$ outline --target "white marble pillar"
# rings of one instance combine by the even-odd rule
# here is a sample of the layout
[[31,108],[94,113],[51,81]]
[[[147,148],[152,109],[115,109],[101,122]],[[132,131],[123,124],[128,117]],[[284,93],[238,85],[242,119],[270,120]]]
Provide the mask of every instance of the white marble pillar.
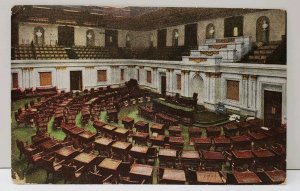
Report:
[[247,107],[248,105],[248,81],[249,75],[242,75],[242,98],[241,102],[244,107]]
[[251,75],[248,81],[249,81],[248,92],[248,107],[253,108],[251,109],[256,109],[256,89],[257,83],[256,81],[257,77],[252,75]]
[[210,102],[211,88],[210,83],[211,79],[210,76],[210,72],[206,72],[205,74],[206,78],[205,85],[206,83],[205,87],[206,91],[206,95],[205,98],[206,96],[206,101]]

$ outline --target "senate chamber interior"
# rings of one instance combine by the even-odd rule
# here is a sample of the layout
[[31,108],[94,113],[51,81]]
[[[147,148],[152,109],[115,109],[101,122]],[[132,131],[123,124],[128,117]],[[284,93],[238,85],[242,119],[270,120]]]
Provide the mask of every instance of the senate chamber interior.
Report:
[[91,184],[284,184],[286,176],[286,94],[287,86],[286,39],[286,11],[274,9],[138,7],[20,5],[12,7],[11,18],[11,102],[12,178],[16,183]]

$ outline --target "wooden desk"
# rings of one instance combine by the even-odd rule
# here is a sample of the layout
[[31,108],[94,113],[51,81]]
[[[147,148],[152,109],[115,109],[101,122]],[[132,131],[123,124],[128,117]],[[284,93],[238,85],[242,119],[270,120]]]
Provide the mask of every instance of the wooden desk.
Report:
[[89,153],[81,153],[75,157],[74,160],[75,161],[83,165],[92,165],[94,161],[97,157],[96,155]]
[[85,131],[81,133],[77,136],[80,138],[81,142],[85,143],[89,143],[94,141],[95,139],[96,133],[93,133],[89,131]]
[[267,139],[268,137],[266,134],[258,132],[251,132],[247,134],[255,141],[263,141]]
[[147,156],[148,148],[147,146],[135,145],[130,149],[130,153],[132,157],[137,158],[145,158]]
[[137,131],[145,132],[149,132],[149,123],[143,121],[139,121],[135,123],[134,126],[135,127]]
[[200,158],[199,152],[197,151],[193,151],[183,150],[181,154],[181,158],[183,159],[192,160],[199,160]]
[[179,126],[170,126],[168,130],[169,131],[169,135],[172,136],[181,136],[182,130],[183,129]]
[[220,135],[221,131],[221,127],[211,126],[213,127],[207,127],[206,130],[207,137],[215,137]]
[[203,159],[207,161],[209,160],[211,161],[215,161],[224,162],[225,160],[224,156],[223,156],[222,152],[208,151],[202,150],[204,151],[201,151]]
[[131,168],[130,173],[130,178],[134,180],[140,180],[145,179],[149,182],[151,182],[152,175],[153,171],[153,166],[140,164],[134,163]]
[[119,154],[124,156],[124,155],[126,156],[131,147],[131,143],[119,141],[115,141],[117,142],[113,143],[111,147],[112,147],[112,150]]
[[94,128],[98,130],[97,131],[101,132],[103,128],[103,126],[107,125],[107,124],[101,121],[97,120],[96,119],[93,123]]
[[185,184],[186,180],[186,178],[184,170],[172,169],[166,168],[164,171],[162,179],[166,181],[166,183],[177,184]]
[[127,140],[129,134],[129,130],[124,128],[118,128],[113,131],[115,136],[118,138],[123,141],[127,141]]
[[177,150],[171,149],[166,149],[162,148],[160,149],[158,154],[159,158],[174,159],[178,158],[177,157]]
[[118,121],[118,111],[115,109],[108,109],[107,111],[108,121],[113,121],[117,123]]
[[261,149],[257,150],[254,150],[252,151],[255,157],[258,158],[270,158],[275,156],[275,154],[269,150],[267,149]]
[[196,137],[198,138],[193,138],[193,140],[192,140],[194,143],[197,149],[202,150],[202,149],[207,150],[211,147],[212,143],[212,142],[211,138],[206,138],[202,137],[200,138]]
[[198,171],[196,172],[197,178],[197,182],[201,184],[224,184],[224,183],[219,173],[220,172],[208,171]]
[[184,138],[182,136],[178,137],[170,136],[169,138],[169,142],[172,148],[173,147],[177,149],[180,148],[182,149],[184,144]]
[[226,136],[231,136],[236,134],[239,128],[240,127],[238,127],[236,122],[231,122],[223,126],[223,129]]
[[233,157],[237,159],[253,159],[254,157],[254,156],[251,150],[234,150],[236,151],[232,151]]
[[234,136],[230,137],[230,139],[234,147],[234,148],[239,149],[250,149],[251,147],[251,140],[249,136],[245,135],[242,135],[238,136]]
[[57,142],[51,139],[51,140],[46,141],[41,143],[39,146],[40,146],[42,150],[46,151],[50,151],[55,149],[56,148],[60,146],[61,145]]
[[155,123],[150,127],[150,131],[151,129],[152,133],[155,132],[159,134],[160,134],[164,135],[165,125],[164,124]]
[[235,171],[233,174],[233,175],[235,179],[238,184],[258,184],[262,183],[262,182],[258,176],[253,172],[250,171],[242,172]]
[[269,183],[274,184],[280,184],[285,182],[286,178],[286,172],[282,170],[274,170],[272,171],[266,171],[264,172],[269,182]]
[[191,137],[201,137],[202,131],[199,127],[190,127],[188,130],[190,138]]
[[133,134],[132,137],[136,142],[146,143],[149,136],[149,133],[141,132],[137,132]]
[[122,123],[124,126],[124,128],[128,129],[132,129],[134,123],[134,119],[126,116],[127,117],[122,118]]
[[75,137],[79,134],[85,131],[84,130],[84,129],[76,127],[74,128],[73,128],[69,130],[69,134],[74,137]]
[[58,150],[55,151],[55,154],[59,156],[60,158],[69,160],[70,159],[76,156],[73,156],[78,153],[78,150],[76,149],[72,146],[67,146],[69,147],[63,147]]
[[107,151],[109,150],[109,146],[112,144],[113,140],[109,138],[103,137],[99,137],[101,138],[98,138],[94,141],[96,149],[100,150],[99,151],[103,150]]
[[151,136],[150,139],[152,143],[152,144],[161,146],[162,145],[164,144],[165,139],[165,135],[159,135],[159,134],[156,136]]
[[112,125],[107,124],[102,127],[103,131],[103,132],[105,135],[110,137],[113,136],[113,132],[117,127],[116,126],[112,126]]
[[245,121],[244,121],[237,123],[237,125],[239,128],[240,135],[242,133],[243,134],[247,133],[250,129],[251,128],[251,124]]
[[117,160],[110,158],[105,158],[98,166],[98,167],[103,169],[106,170],[110,171],[114,173],[117,172],[119,167],[122,162],[121,160]]
[[69,134],[71,129],[75,128],[76,126],[72,124],[62,124],[61,127],[63,132],[67,134]]
[[213,141],[216,148],[224,148],[224,150],[226,150],[230,148],[231,144],[230,139],[229,139],[224,136],[219,136],[221,137],[217,137],[213,138]]

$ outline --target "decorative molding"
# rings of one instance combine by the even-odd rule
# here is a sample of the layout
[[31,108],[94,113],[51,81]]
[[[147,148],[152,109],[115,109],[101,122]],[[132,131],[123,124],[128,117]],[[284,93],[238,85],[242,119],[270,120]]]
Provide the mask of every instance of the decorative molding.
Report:
[[24,71],[33,71],[34,68],[32,67],[25,67],[21,69]]
[[84,68],[89,69],[94,69],[96,67],[94,66],[87,66]]
[[113,65],[113,66],[110,67],[114,69],[116,69],[120,67],[118,66]]
[[218,49],[227,48],[227,44],[214,44],[212,45],[208,45],[209,49],[210,48]]
[[139,66],[140,69],[143,69],[145,67],[143,66]]
[[257,79],[257,75],[251,75],[250,78],[252,80],[256,80]]
[[208,77],[212,76],[211,75],[211,72],[205,72],[205,76]]
[[249,75],[247,74],[243,74],[242,77],[243,80],[248,80],[249,79]]
[[210,75],[211,77],[216,78],[220,78],[222,73],[220,72],[212,72]]
[[197,63],[206,62],[207,60],[207,58],[189,58],[189,61],[192,61]]
[[205,55],[208,56],[212,56],[216,54],[219,54],[219,51],[200,51],[200,53]]

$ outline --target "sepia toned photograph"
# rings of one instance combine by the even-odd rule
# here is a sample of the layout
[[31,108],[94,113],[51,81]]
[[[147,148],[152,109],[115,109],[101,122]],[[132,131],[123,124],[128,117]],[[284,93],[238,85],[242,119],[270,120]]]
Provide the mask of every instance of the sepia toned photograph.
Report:
[[211,8],[179,7],[143,7],[40,5],[17,5],[11,8],[11,162],[13,183],[20,184],[158,184],[168,185],[179,184],[183,185],[230,184],[248,185],[265,184],[284,184],[286,180],[287,85],[287,49],[286,45],[287,15],[286,10],[274,9]]

